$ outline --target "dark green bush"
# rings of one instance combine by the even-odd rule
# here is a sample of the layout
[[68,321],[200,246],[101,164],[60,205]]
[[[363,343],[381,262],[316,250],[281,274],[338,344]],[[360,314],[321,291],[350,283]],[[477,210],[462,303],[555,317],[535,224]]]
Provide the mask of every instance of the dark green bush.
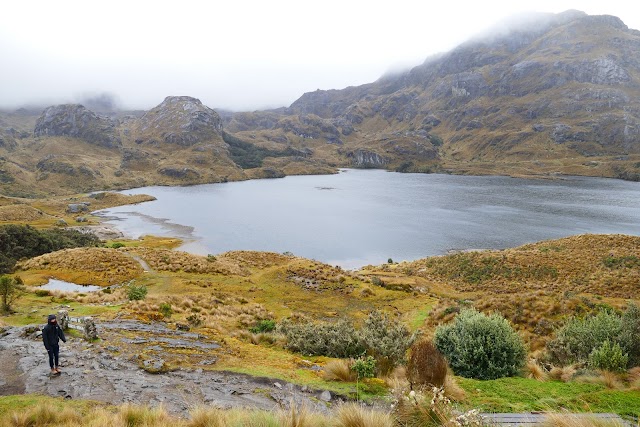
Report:
[[376,362],[375,358],[371,356],[362,357],[354,361],[354,362],[351,368],[357,375],[359,379],[368,378],[373,378],[375,375],[376,366]]
[[27,225],[5,225],[0,227],[0,273],[10,273],[13,269],[17,260],[24,258],[30,258],[44,254],[68,248],[94,246],[98,246],[102,243],[94,234],[82,233],[76,230],[60,228],[39,230]]
[[51,292],[49,290],[45,289],[36,289],[34,293],[35,293],[36,296],[40,297],[44,297],[51,296]]
[[276,324],[275,320],[268,319],[264,319],[264,320],[259,321],[256,325],[250,328],[249,327],[250,332],[255,333],[271,332],[275,330],[276,326]]
[[626,370],[628,362],[628,354],[623,353],[622,349],[618,343],[611,344],[609,340],[605,340],[602,345],[596,348],[590,353],[588,363],[590,368],[610,371],[615,372],[622,372]]
[[480,313],[474,309],[465,309],[450,323],[438,327],[435,332],[434,343],[437,349],[445,356],[454,372],[464,377],[480,379],[493,379],[516,375],[524,365],[526,354],[525,346],[521,338],[506,319],[498,314],[487,315]]
[[168,319],[172,316],[173,312],[173,310],[171,304],[167,303],[163,303],[159,305],[159,310],[161,314],[162,314],[164,318]]
[[132,301],[135,300],[141,300],[145,299],[148,292],[147,287],[144,285],[140,285],[130,284],[128,288],[127,293],[128,299]]
[[119,242],[115,242],[111,244],[111,248],[116,249],[126,246],[123,243]]

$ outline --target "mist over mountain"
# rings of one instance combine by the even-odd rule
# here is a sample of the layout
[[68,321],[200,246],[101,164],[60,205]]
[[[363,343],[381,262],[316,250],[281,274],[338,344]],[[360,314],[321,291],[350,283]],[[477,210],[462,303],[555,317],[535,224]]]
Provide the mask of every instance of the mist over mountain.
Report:
[[407,70],[388,73],[372,83],[338,90],[321,90],[305,93],[287,108],[248,112],[214,111],[197,99],[186,96],[172,96],[150,111],[120,111],[120,101],[109,93],[85,96],[80,104],[69,104],[46,109],[25,108],[0,114],[0,179],[4,191],[24,195],[160,184],[188,184],[312,173],[329,173],[339,167],[372,167],[409,172],[436,172],[551,176],[567,174],[640,179],[640,32],[628,28],[617,16],[593,16],[573,10],[558,14],[535,14],[500,24],[448,52],[427,58],[422,64]]

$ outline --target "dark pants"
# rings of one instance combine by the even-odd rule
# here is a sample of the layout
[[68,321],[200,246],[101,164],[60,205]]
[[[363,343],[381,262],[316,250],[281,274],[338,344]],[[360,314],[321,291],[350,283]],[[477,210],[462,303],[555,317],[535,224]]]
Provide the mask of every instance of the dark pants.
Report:
[[58,367],[59,359],[59,347],[60,346],[57,345],[53,346],[48,350],[49,362],[51,369],[54,369],[54,367]]

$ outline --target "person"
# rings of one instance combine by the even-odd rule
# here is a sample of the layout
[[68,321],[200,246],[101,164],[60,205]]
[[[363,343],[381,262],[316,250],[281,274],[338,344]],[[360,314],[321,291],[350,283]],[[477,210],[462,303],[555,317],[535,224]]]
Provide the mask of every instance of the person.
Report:
[[55,315],[52,314],[48,316],[48,322],[42,331],[42,336],[45,348],[47,349],[49,358],[49,363],[51,370],[51,374],[56,375],[61,373],[59,366],[59,339],[66,343],[66,339],[62,328],[57,324],[57,320]]

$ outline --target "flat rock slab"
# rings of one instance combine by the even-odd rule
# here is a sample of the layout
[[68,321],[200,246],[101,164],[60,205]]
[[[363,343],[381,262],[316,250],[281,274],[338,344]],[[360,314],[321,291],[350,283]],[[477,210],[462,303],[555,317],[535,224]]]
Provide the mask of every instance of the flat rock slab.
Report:
[[[117,404],[128,403],[158,405],[162,404],[173,413],[184,414],[191,408],[204,404],[221,408],[246,407],[270,410],[281,407],[287,408],[292,403],[320,411],[327,411],[327,404],[320,399],[328,394],[320,390],[314,390],[277,380],[221,371],[212,371],[200,369],[179,370],[158,374],[151,374],[140,368],[139,362],[110,351],[111,343],[105,342],[105,348],[72,337],[60,345],[60,360],[62,375],[50,376],[47,355],[41,340],[22,336],[25,327],[8,328],[6,336],[0,337],[0,358],[4,367],[0,371],[0,395],[38,393],[53,396],[88,399]],[[157,326],[165,337],[173,332],[172,338],[167,339],[169,344],[190,345],[189,339],[198,338],[197,334],[170,330],[164,325],[150,325],[128,320],[120,323],[116,321],[100,324],[101,328],[144,330]]]

